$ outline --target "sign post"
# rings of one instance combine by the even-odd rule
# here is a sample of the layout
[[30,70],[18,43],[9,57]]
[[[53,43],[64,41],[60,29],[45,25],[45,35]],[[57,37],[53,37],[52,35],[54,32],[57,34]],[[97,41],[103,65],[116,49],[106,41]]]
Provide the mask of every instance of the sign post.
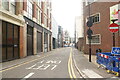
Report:
[[90,28],[91,27],[92,27],[93,24],[91,19],[90,18],[89,16],[89,21],[87,23],[87,27],[88,25],[89,29],[87,31],[87,33],[89,41],[89,62],[91,62],[91,41],[93,32]]
[[113,20],[111,20],[113,23],[109,25],[109,29],[113,34],[113,47],[115,47],[115,31],[116,33],[119,29],[119,25],[113,22],[117,21],[117,19]]

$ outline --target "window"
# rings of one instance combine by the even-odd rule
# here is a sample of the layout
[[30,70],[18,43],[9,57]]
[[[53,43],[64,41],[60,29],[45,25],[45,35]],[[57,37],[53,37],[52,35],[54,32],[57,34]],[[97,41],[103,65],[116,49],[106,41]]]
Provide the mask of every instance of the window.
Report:
[[47,26],[47,18],[48,17],[44,16],[44,24],[46,28]]
[[38,8],[37,10],[37,14],[38,24],[41,24],[41,12]]
[[9,4],[8,0],[2,0],[2,5],[4,9],[9,10]]
[[38,5],[41,9],[41,0],[38,0]]
[[16,4],[15,0],[11,0],[10,5],[11,10],[10,8],[11,12],[15,14],[16,12]]
[[[96,14],[95,14],[91,16],[90,16],[93,23],[94,24],[95,23],[99,23],[100,21],[100,14],[98,13]],[[89,18],[88,16],[86,22],[90,19]]]
[[41,11],[39,11],[39,24],[41,24]]
[[27,1],[27,14],[28,12],[27,18],[28,16],[31,20],[32,18],[33,13],[32,10],[33,12],[33,7],[32,3],[28,0]]
[[[91,44],[101,44],[101,35],[99,34],[95,34],[97,35],[92,35]],[[86,44],[89,44],[89,40],[87,35],[86,38]]]

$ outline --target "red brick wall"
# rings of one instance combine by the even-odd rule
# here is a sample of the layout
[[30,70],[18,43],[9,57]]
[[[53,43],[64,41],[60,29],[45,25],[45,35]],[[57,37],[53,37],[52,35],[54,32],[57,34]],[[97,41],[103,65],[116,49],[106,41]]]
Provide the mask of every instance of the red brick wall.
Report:
[[19,37],[20,35],[19,41],[20,46],[19,44],[20,55],[20,58],[24,57],[24,51],[23,53],[24,50],[23,45],[24,47],[23,38],[23,27],[20,27],[19,31],[20,30],[19,34],[20,33]]
[[[92,3],[91,6],[91,10],[90,8],[91,14],[91,15],[96,13],[100,13],[100,23],[92,24],[94,25],[90,28],[93,30],[93,35],[96,34],[100,34],[101,36],[101,44],[96,45],[92,45],[92,54],[95,54],[96,53],[96,49],[99,48],[101,48],[103,52],[110,52],[113,44],[112,43],[113,38],[112,37],[112,33],[110,32],[108,27],[110,23],[110,7],[114,5],[115,4],[117,3],[113,2],[115,3],[110,2],[106,2],[102,3],[104,2],[100,2],[98,3]],[[84,40],[84,52],[87,53],[88,53],[89,49],[88,45],[86,43],[86,35],[88,34],[86,34],[88,27],[86,25],[86,18],[89,14],[88,15],[89,11],[88,7],[84,7],[83,9],[84,13],[83,12],[84,16],[83,18],[84,20],[84,33],[85,31],[84,37],[85,35]],[[116,33],[116,46],[118,46],[120,42],[118,44],[118,33]]]
[[77,47],[79,51],[83,51],[83,50],[84,46],[83,48],[84,43],[82,42],[84,42],[84,38],[79,38],[78,42],[77,43]]
[[22,0],[24,1],[23,4],[23,10],[27,11],[27,0]]

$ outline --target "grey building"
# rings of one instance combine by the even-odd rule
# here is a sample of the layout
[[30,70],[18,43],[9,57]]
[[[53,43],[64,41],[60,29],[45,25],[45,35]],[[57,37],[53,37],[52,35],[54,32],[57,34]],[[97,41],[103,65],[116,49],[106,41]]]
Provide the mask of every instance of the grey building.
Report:
[[60,26],[58,26],[58,47],[63,47],[63,28]]

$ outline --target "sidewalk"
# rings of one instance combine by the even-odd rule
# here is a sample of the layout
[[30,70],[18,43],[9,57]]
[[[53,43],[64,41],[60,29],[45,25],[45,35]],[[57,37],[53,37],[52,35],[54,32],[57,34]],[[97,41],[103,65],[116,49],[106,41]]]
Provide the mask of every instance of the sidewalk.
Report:
[[92,57],[92,62],[89,62],[88,59],[88,55],[84,55],[83,52],[78,51],[77,49],[73,49],[73,59],[76,67],[81,75],[85,78],[118,78],[114,76],[116,75],[110,74],[108,74],[105,69],[101,68],[98,68],[98,64],[96,62],[96,58],[94,54]]

